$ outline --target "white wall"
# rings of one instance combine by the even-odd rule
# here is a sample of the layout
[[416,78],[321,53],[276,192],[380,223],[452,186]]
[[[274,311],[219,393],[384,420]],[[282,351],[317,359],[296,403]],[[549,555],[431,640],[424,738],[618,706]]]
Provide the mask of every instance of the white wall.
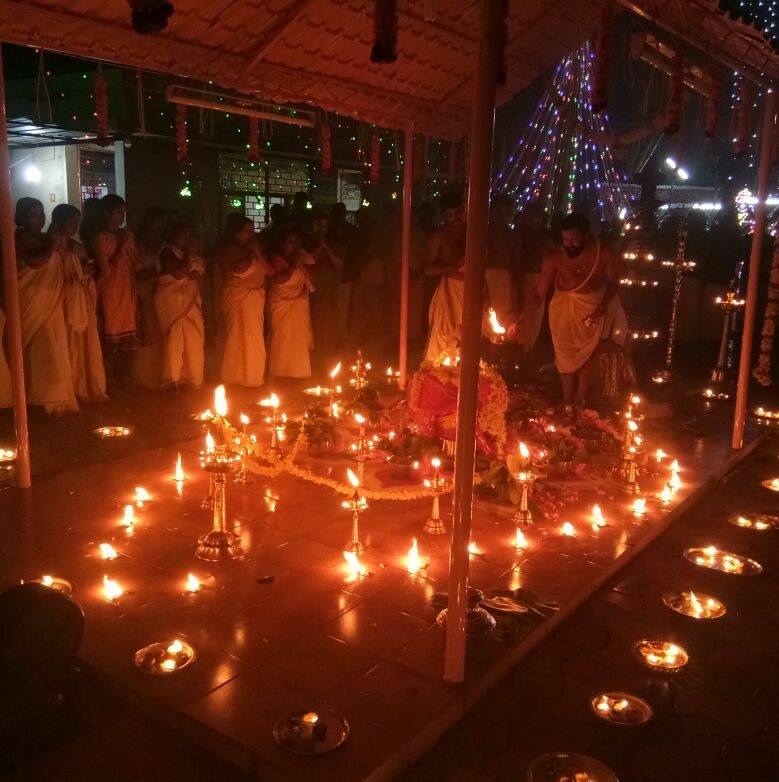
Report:
[[[10,149],[12,194],[15,201],[24,196],[36,198],[43,203],[48,222],[54,207],[59,204],[68,202],[68,192],[66,164],[66,147],[43,147],[34,149]],[[40,182],[30,181],[29,175],[33,166],[40,172]],[[78,194],[76,194],[74,203],[78,203]]]

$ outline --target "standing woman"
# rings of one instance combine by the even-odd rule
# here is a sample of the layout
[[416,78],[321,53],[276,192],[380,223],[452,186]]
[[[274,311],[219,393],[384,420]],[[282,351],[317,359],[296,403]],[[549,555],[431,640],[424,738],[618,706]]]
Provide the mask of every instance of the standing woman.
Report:
[[142,221],[135,234],[137,253],[135,276],[138,313],[141,326],[139,345],[133,356],[132,367],[132,380],[134,385],[143,388],[158,388],[161,380],[162,336],[156,313],[154,300],[159,272],[159,255],[165,242],[164,237],[169,220],[169,214],[158,206],[150,206],[146,211]]
[[58,245],[63,270],[65,291],[64,296],[69,353],[75,396],[86,401],[107,401],[105,375],[96,314],[97,300],[94,278],[94,265],[89,262],[84,245],[73,239],[79,228],[81,214],[77,208],[67,204],[60,204],[54,208],[49,233],[54,243]]
[[27,372],[30,403],[43,406],[47,413],[57,415],[78,411],[78,406],[73,388],[64,310],[64,281],[60,250],[63,244],[60,238],[55,239],[42,233],[45,220],[43,205],[35,198],[22,198],[17,202],[15,220],[17,227],[15,235],[24,360]]
[[223,383],[252,387],[262,386],[264,382],[266,358],[264,330],[265,287],[266,277],[272,270],[260,253],[255,240],[253,221],[238,212],[231,212],[226,215],[222,234],[215,249],[215,255],[222,272],[220,335],[223,348],[222,354],[221,379]]
[[205,270],[204,261],[194,253],[194,239],[190,226],[184,223],[173,223],[166,231],[166,241],[159,254],[160,273],[158,278],[154,303],[162,337],[162,381],[164,386],[175,389],[182,383],[197,387],[202,386],[204,373],[204,325],[201,307],[200,280]]
[[270,374],[279,377],[306,378],[311,376],[310,351],[312,347],[312,335],[309,304],[309,293],[314,289],[309,276],[311,267],[314,262],[310,255],[301,249],[298,236],[293,229],[282,229],[279,233],[279,251],[272,259],[274,274],[269,296],[271,333],[270,352]]
[[105,227],[91,238],[87,248],[96,263],[98,271],[98,289],[102,307],[104,334],[107,345],[107,372],[111,383],[129,383],[132,353],[138,344],[137,310],[135,283],[134,278],[137,254],[136,246],[132,233],[125,227],[126,209],[124,200],[116,194],[109,194],[100,199],[105,215]]

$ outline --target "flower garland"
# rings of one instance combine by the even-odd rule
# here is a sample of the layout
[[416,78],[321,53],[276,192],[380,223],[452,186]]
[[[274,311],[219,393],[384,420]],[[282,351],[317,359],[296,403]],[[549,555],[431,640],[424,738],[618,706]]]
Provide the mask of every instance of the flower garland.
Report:
[[258,117],[249,117],[249,161],[256,163],[260,161],[259,122]]
[[176,161],[183,166],[188,163],[188,144],[186,123],[187,113],[187,107],[177,103],[176,110],[176,141],[177,145],[176,154]]
[[94,80],[94,101],[97,132],[97,143],[101,146],[107,146],[111,143],[109,136],[108,103],[108,87],[107,82],[102,73],[102,69],[99,67]]
[[595,45],[595,64],[592,82],[591,105],[593,112],[599,113],[605,110],[608,104],[608,94],[609,78],[611,67],[613,12],[613,4],[609,2],[602,8],[599,28]]
[[668,135],[673,135],[679,130],[681,118],[683,91],[684,58],[681,51],[677,51],[674,56],[671,69],[671,74],[668,83],[668,92],[664,122],[663,132]]
[[324,174],[331,170],[332,160],[331,137],[331,128],[325,119],[321,127],[321,139],[322,155],[321,170]]
[[751,96],[748,82],[742,78],[739,83],[739,91],[733,121],[733,153],[735,157],[739,158],[743,156],[749,147],[750,129],[750,112]]
[[372,134],[371,149],[370,176],[371,183],[375,183],[378,182],[380,173],[380,138],[378,133]]
[[761,336],[758,364],[753,371],[753,376],[763,387],[772,384],[771,371],[771,356],[773,348],[777,315],[779,314],[779,241],[775,241],[769,280],[768,294]]
[[397,0],[374,0],[374,41],[370,56],[371,62],[382,64],[394,63],[397,59],[398,16],[397,11]]

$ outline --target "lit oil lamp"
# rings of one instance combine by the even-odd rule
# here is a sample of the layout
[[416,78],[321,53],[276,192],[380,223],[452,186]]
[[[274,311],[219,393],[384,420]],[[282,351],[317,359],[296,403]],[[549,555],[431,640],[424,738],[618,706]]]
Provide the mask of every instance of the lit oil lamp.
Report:
[[420,555],[417,540],[416,538],[412,538],[412,542],[406,557],[406,566],[407,572],[413,576],[428,565]]
[[17,453],[16,449],[0,447],[0,470],[10,470],[17,457]]
[[779,492],[779,477],[769,479],[762,482],[762,486],[770,490],[775,492]]
[[774,410],[766,409],[762,407],[758,407],[754,412],[755,419],[758,424],[766,426],[779,426],[779,410]]
[[356,581],[368,575],[368,569],[360,562],[359,553],[355,551],[346,550],[342,552],[346,563],[347,573],[347,579],[351,582]]
[[122,520],[122,525],[127,533],[132,533],[134,529],[135,517],[134,507],[131,503],[124,506]]
[[481,556],[482,552],[478,546],[474,541],[470,541],[468,546],[468,550],[469,556]]
[[667,483],[663,488],[658,496],[661,502],[664,506],[668,505],[672,501],[673,494],[670,487]]
[[45,575],[34,579],[29,579],[30,582],[39,584],[55,591],[68,595],[72,594],[73,588],[73,584],[68,580],[60,577],[49,575]]
[[492,334],[491,341],[496,344],[503,344],[506,337],[506,329],[499,321],[495,309],[490,307],[488,311],[488,318]]
[[684,558],[696,565],[728,574],[737,575],[756,575],[762,572],[762,567],[759,563],[752,559],[721,550],[713,546],[689,548],[684,551]]
[[569,521],[565,521],[562,525],[560,529],[560,535],[567,537],[573,537],[577,534],[574,525]]
[[599,504],[594,504],[592,509],[592,513],[591,515],[593,528],[597,530],[598,529],[606,526],[606,521],[603,515],[601,508]]
[[103,575],[103,594],[106,600],[110,602],[114,602],[120,598],[124,594],[124,590],[116,580],[109,578],[107,575]]
[[138,509],[142,509],[146,503],[151,502],[151,495],[145,488],[141,487],[136,487],[135,492],[134,499],[135,505]]
[[94,430],[94,434],[103,439],[107,439],[127,437],[131,434],[131,430],[127,427],[119,426],[103,426]]
[[329,388],[317,385],[317,386],[307,388],[303,390],[303,394],[313,397],[318,399],[324,396],[330,396],[333,391]]
[[597,759],[582,754],[570,752],[548,752],[532,760],[528,768],[527,782],[619,782],[618,778],[607,766]]
[[179,484],[183,483],[187,478],[185,474],[183,469],[182,458],[181,453],[178,453],[176,462],[174,470],[173,480]]
[[173,641],[150,644],[136,652],[133,659],[135,666],[145,673],[155,675],[168,675],[179,671],[190,665],[197,658],[194,648],[188,643],[179,639],[174,639]]
[[99,546],[99,551],[101,558],[108,560],[112,560],[118,558],[118,553],[114,547],[110,544],[106,543],[100,543]]
[[658,464],[662,462],[668,455],[663,449],[659,448],[655,450],[655,459]]
[[222,419],[226,418],[228,411],[228,405],[226,395],[226,391],[224,385],[220,385],[215,388],[214,395],[214,405],[215,417]]
[[615,725],[626,726],[636,726],[646,722],[652,717],[653,712],[649,704],[641,698],[624,692],[612,692],[599,695],[592,699],[591,704],[594,713],[600,718]]
[[394,385],[399,382],[400,372],[395,370],[391,366],[386,369],[385,375],[388,385]]
[[682,485],[680,477],[678,472],[672,472],[667,485],[670,489],[672,493],[676,493],[680,489]]
[[524,550],[530,547],[526,536],[520,528],[516,528],[515,535],[513,541],[513,546],[517,551]]
[[446,481],[440,474],[441,461],[439,457],[434,457],[430,460],[434,471],[433,479],[425,480],[425,486],[431,489],[433,493],[431,514],[426,520],[424,526],[424,532],[433,535],[440,535],[446,533],[446,529],[440,514],[440,496],[444,490]]
[[691,618],[703,620],[720,618],[727,612],[723,603],[710,595],[697,594],[691,591],[675,594],[668,594],[663,597],[664,603],[673,610]]
[[342,502],[342,507],[352,512],[352,535],[351,540],[347,542],[344,548],[345,557],[347,553],[361,554],[364,550],[364,546],[359,539],[359,519],[360,513],[365,511],[368,507],[367,500],[359,494],[360,481],[353,471],[347,468],[347,475],[349,482],[354,490],[352,498]]
[[740,515],[732,516],[729,521],[737,527],[759,531],[763,531],[779,529],[779,516],[764,514],[758,514],[753,516],[747,517]]
[[273,728],[274,739],[280,747],[296,755],[320,755],[337,748],[345,742],[350,732],[349,724],[342,715],[332,710],[326,711],[299,711],[283,718]]
[[195,593],[199,591],[205,587],[202,582],[192,573],[188,573],[187,576],[185,586],[185,591],[189,593]]
[[643,517],[646,513],[647,506],[647,502],[645,498],[636,498],[631,507],[632,512],[635,517],[639,518]]
[[686,650],[678,644],[668,641],[641,639],[632,645],[633,654],[641,664],[653,671],[667,673],[673,673],[682,669],[689,662],[689,656]]
[[279,412],[280,404],[280,400],[278,396],[272,392],[269,397],[260,401],[258,405],[270,409],[271,414],[265,418],[265,422],[271,425],[271,443],[267,453],[267,458],[272,462],[277,461],[281,456],[281,449],[280,444],[284,438],[284,433],[286,426],[286,416]]

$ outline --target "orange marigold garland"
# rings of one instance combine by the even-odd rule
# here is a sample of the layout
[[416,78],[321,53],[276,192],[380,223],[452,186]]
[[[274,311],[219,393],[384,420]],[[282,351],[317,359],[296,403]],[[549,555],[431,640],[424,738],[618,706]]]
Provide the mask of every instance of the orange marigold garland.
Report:
[[370,58],[372,62],[381,64],[394,63],[397,59],[397,43],[398,27],[397,0],[374,0],[374,40]]
[[609,2],[602,8],[599,29],[594,49],[594,68],[592,81],[591,104],[593,112],[599,113],[607,109],[608,99],[608,88],[611,65],[613,18],[613,4]]
[[683,83],[684,61],[683,55],[681,51],[677,51],[672,62],[672,69],[668,84],[668,95],[663,130],[667,135],[671,135],[677,132],[680,126],[683,94]]
[[249,160],[255,163],[259,162],[260,158],[259,125],[259,121],[257,117],[249,117]]
[[753,376],[763,387],[772,384],[771,371],[771,359],[773,348],[777,315],[779,315],[779,239],[774,246],[769,282],[768,295],[761,334],[760,349],[757,366],[753,369]]
[[182,165],[188,164],[188,145],[186,121],[187,115],[187,107],[178,103],[176,106],[176,140],[177,144],[176,155],[177,162]]
[[108,108],[108,87],[107,82],[102,73],[101,69],[98,70],[94,80],[94,99],[97,134],[97,143],[101,146],[106,146],[110,144],[109,131]]
[[379,180],[380,170],[380,138],[378,133],[372,134],[371,149],[370,178],[371,183],[375,183]]

